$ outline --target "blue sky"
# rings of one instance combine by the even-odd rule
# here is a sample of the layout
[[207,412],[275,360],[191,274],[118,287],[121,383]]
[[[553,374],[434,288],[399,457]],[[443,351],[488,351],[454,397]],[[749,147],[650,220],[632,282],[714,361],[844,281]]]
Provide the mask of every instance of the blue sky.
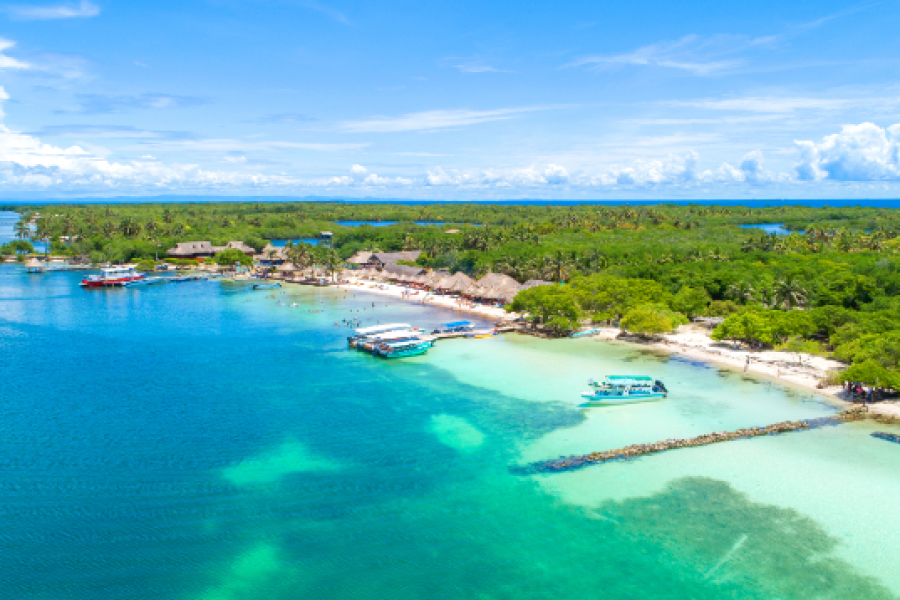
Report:
[[17,3],[0,5],[0,80],[3,115],[0,136],[0,188],[7,197],[48,196],[192,194],[462,199],[519,198],[725,198],[896,197],[900,191],[900,46],[896,32],[900,9],[897,2],[855,3],[794,1],[745,3],[632,1],[627,3],[371,2],[289,0],[110,2],[83,0],[69,3]]

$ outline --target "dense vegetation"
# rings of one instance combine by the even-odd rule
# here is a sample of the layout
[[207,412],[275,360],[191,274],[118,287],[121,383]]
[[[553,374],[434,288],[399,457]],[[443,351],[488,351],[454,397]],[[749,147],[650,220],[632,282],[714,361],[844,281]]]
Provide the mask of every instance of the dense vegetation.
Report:
[[[713,333],[718,339],[811,352],[828,353],[852,363],[847,375],[856,380],[900,387],[897,370],[900,359],[900,210],[860,207],[833,208],[672,205],[634,206],[578,205],[556,206],[443,203],[412,205],[327,203],[206,203],[196,204],[70,205],[14,208],[28,218],[39,210],[36,232],[20,225],[19,238],[51,241],[53,254],[87,255],[96,260],[154,259],[177,241],[208,240],[217,245],[240,239],[260,251],[269,239],[307,239],[327,230],[335,233],[330,247],[317,249],[302,243],[288,251],[298,264],[321,264],[334,271],[354,251],[420,249],[419,265],[463,271],[475,277],[489,271],[505,273],[520,281],[542,278],[559,284],[528,289],[517,296],[512,308],[529,311],[542,326],[562,334],[587,321],[614,321],[632,332],[648,335],[671,330],[691,317],[716,315],[726,319]],[[790,235],[776,235],[738,225],[784,223]],[[338,225],[338,220],[397,222],[385,227]]]

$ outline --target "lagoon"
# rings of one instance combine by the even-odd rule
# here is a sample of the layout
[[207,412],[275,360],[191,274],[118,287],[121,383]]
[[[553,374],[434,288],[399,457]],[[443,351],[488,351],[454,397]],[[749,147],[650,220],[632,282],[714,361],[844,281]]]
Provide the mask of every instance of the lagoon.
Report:
[[[365,325],[396,320],[431,327],[456,317],[447,311],[365,293],[296,286],[270,293],[217,281],[99,291],[80,290],[74,272],[29,276],[17,265],[0,266],[0,407],[1,510],[5,518],[0,564],[8,597],[236,599],[351,598],[568,598],[607,597],[721,598],[892,597],[900,593],[900,577],[892,565],[900,547],[900,518],[889,508],[900,493],[900,446],[870,437],[873,429],[898,432],[896,427],[863,423],[677,451],[560,474],[514,475],[510,465],[635,443],[833,413],[835,408],[813,392],[624,344],[586,339],[543,340],[516,335],[439,341],[426,356],[389,362],[347,349],[342,319],[360,317]],[[664,379],[672,393],[665,402],[587,410],[578,407],[586,379],[606,373],[644,373]]]

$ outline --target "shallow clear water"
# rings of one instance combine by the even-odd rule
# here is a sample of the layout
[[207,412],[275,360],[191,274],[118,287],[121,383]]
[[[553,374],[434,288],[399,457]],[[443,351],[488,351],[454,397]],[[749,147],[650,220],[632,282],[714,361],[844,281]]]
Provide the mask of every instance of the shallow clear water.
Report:
[[[543,341],[519,336],[441,341],[425,356],[388,362],[347,350],[342,320],[359,317],[365,324],[401,320],[430,328],[455,317],[448,312],[366,294],[298,286],[267,293],[244,285],[208,282],[107,291],[81,291],[75,272],[27,276],[18,266],[0,267],[0,517],[0,565],[6,598],[106,598],[277,599],[285,598],[658,598],[890,597],[900,591],[900,578],[893,566],[900,524],[890,506],[899,496],[900,446],[868,437],[874,427],[865,423],[679,451],[555,475],[517,476],[509,468],[524,462],[672,437],[828,414],[834,409],[809,392],[593,339]],[[663,378],[673,393],[665,402],[585,411],[578,406],[586,378],[605,373],[646,373]]]

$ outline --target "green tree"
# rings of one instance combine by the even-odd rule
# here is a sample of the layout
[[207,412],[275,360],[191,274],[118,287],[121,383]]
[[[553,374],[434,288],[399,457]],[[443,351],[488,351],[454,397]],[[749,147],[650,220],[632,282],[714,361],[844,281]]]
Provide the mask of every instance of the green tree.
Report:
[[547,285],[530,288],[519,292],[507,307],[509,311],[529,313],[538,321],[557,333],[565,333],[576,329],[581,315],[581,311],[575,296],[570,286]]
[[654,336],[663,333],[669,332],[676,328],[669,315],[655,307],[646,306],[632,309],[625,314],[620,323],[621,329],[644,336]]
[[709,295],[705,289],[686,286],[682,286],[672,299],[672,308],[677,311],[683,313],[689,318],[704,314],[711,300]]
[[242,266],[252,266],[252,258],[239,249],[234,248],[230,248],[217,253],[214,258],[216,264],[223,266],[233,266],[236,262]]

